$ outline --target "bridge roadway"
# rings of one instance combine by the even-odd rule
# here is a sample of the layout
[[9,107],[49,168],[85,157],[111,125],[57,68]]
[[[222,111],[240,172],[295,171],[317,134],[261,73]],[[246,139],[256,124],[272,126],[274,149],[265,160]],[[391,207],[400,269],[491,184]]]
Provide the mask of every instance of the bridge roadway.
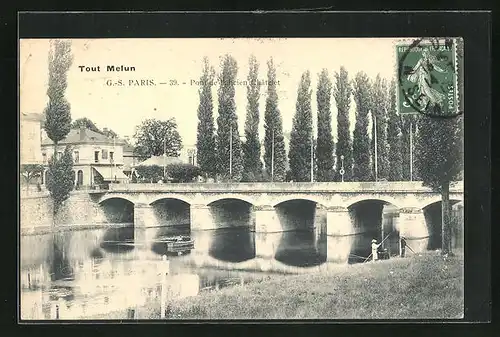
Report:
[[[255,232],[278,232],[284,230],[276,210],[282,205],[293,200],[307,200],[316,203],[316,208],[326,212],[327,231],[328,235],[344,235],[352,233],[352,216],[349,211],[350,206],[365,200],[377,200],[387,204],[391,204],[399,210],[400,233],[410,232],[414,235],[427,233],[423,211],[425,207],[441,200],[441,194],[423,186],[421,182],[316,182],[314,183],[194,183],[172,184],[111,184],[106,192],[98,197],[98,203],[102,204],[107,200],[115,198],[124,199],[134,204],[134,223],[137,229],[157,226],[157,220],[153,214],[153,204],[163,199],[177,199],[189,204],[191,230],[216,229],[210,208],[214,203],[226,199],[235,199],[243,201],[251,205]],[[463,182],[457,182],[450,187],[450,200],[463,201]]]

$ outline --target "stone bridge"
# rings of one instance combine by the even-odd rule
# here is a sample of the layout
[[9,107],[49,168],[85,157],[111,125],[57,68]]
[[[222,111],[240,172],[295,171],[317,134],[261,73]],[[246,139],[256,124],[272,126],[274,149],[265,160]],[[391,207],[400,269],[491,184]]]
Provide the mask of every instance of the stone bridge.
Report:
[[[136,228],[146,228],[158,226],[158,212],[154,211],[159,202],[178,202],[188,209],[188,218],[184,222],[189,222],[192,230],[217,229],[213,208],[225,204],[229,211],[235,208],[234,203],[228,206],[227,202],[235,202],[247,206],[251,210],[248,221],[253,224],[256,232],[277,232],[285,230],[283,214],[302,212],[292,203],[299,201],[311,204],[316,217],[323,216],[326,222],[328,235],[345,235],[353,232],[352,208],[357,204],[367,201],[374,201],[392,206],[398,211],[398,222],[405,225],[397,229],[404,233],[406,227],[414,235],[424,234],[428,231],[422,227],[422,221],[425,225],[424,210],[427,206],[440,202],[441,198],[439,194],[417,182],[319,182],[315,183],[196,183],[174,184],[111,184],[105,194],[98,194],[96,201],[103,206],[109,199],[124,199],[133,204],[134,222]],[[450,200],[463,202],[463,182],[457,182],[450,189]]]

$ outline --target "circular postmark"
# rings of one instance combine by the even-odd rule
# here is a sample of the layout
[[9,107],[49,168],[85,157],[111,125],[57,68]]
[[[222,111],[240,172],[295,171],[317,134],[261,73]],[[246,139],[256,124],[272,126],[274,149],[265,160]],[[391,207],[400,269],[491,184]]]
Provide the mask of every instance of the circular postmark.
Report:
[[456,50],[458,40],[449,38],[444,39],[436,38],[421,38],[411,41],[403,41],[397,44],[398,74],[398,102],[400,114],[412,114],[419,113],[430,117],[445,118],[455,117],[464,113],[460,107]]

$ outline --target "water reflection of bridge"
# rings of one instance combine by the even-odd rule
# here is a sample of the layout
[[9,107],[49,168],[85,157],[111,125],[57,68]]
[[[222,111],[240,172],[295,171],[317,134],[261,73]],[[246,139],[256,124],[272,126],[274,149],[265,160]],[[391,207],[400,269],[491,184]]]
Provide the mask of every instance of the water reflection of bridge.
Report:
[[[243,184],[115,184],[104,194],[99,194],[95,197],[102,211],[101,222],[119,222],[128,221],[134,223],[133,239],[137,242],[152,242],[168,228],[183,225],[194,231],[235,228],[245,228],[256,233],[252,240],[241,240],[241,233],[229,241],[256,247],[254,256],[270,256],[269,235],[257,235],[261,233],[281,233],[291,231],[309,231],[320,227],[326,232],[327,260],[337,261],[344,260],[345,256],[339,253],[337,246],[361,245],[355,234],[366,233],[366,237],[381,239],[389,232],[394,232],[393,238],[386,243],[395,252],[400,234],[410,240],[415,239],[414,250],[419,251],[429,248],[439,248],[441,227],[440,222],[441,196],[417,182],[374,182],[368,183],[264,183]],[[451,203],[459,203],[463,197],[463,187],[459,184],[451,189]],[[217,246],[226,246],[232,243],[222,244],[221,237],[213,239],[215,247],[205,247],[210,251],[217,250]],[[297,241],[297,247],[287,252],[292,256],[301,244]],[[271,254],[279,260],[278,249]],[[281,246],[279,242],[274,244],[275,249]],[[232,235],[227,233],[226,240]]]

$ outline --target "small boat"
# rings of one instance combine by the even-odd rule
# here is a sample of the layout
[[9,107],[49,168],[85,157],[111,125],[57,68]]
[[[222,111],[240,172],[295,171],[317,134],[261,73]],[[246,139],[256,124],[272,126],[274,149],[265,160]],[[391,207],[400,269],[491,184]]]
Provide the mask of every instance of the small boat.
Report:
[[189,236],[181,235],[176,235],[178,236],[173,236],[160,238],[157,242],[160,243],[165,243],[167,248],[167,253],[176,253],[180,255],[185,252],[188,252],[194,249],[194,241]]

